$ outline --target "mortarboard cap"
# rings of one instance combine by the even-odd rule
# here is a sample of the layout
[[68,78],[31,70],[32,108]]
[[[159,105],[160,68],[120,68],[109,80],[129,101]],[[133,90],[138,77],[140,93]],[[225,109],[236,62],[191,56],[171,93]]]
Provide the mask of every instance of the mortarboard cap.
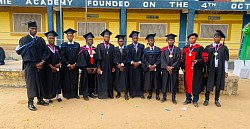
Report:
[[216,30],[216,34],[215,32],[214,36],[219,36],[223,38],[227,38],[226,37],[222,31],[220,30]]
[[64,33],[69,34],[73,34],[77,32],[77,31],[70,28],[65,31],[64,32]]
[[145,39],[154,39],[155,35],[156,37],[156,32],[155,34],[148,34]]
[[82,36],[86,39],[91,38],[94,38],[94,35],[90,32]]
[[177,37],[177,35],[171,33],[171,34],[166,35],[165,38],[166,36],[168,40],[171,39],[175,40],[175,37]]
[[198,34],[197,33],[193,33],[189,35],[188,36],[187,38],[189,39],[191,36],[196,36],[194,37],[198,38]]
[[103,38],[105,35],[112,35],[112,31],[111,33],[108,29],[106,29],[100,34]]
[[37,25],[36,21],[30,21],[26,24],[28,24],[28,28],[33,27],[37,27]]
[[121,39],[125,40],[123,39],[127,36],[125,35],[116,35],[116,37],[114,37],[119,39],[117,40]]
[[134,31],[133,30],[129,36],[131,38],[133,38],[133,36],[138,36],[140,32]]
[[47,37],[51,36],[55,37],[59,35],[53,30],[52,31],[46,32],[45,35]]

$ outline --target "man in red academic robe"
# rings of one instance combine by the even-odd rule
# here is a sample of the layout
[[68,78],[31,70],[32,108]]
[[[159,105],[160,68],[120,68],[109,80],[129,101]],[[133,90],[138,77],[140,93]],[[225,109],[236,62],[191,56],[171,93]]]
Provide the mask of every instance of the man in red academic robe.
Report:
[[[183,104],[185,105],[190,103],[193,102],[194,106],[197,107],[198,107],[198,103],[199,97],[200,92],[203,91],[204,87],[203,86],[203,71],[205,63],[207,60],[207,53],[204,52],[204,47],[196,43],[197,37],[199,36],[195,33],[193,33],[188,36],[188,37],[190,44],[185,46],[183,49],[183,54],[182,67],[184,72],[184,76],[186,93],[186,100]],[[193,98],[192,100],[192,96],[193,94]]]

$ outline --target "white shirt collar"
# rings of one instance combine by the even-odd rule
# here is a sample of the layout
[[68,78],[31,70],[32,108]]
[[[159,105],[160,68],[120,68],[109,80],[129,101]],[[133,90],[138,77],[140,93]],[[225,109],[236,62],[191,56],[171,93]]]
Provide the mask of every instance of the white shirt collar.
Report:
[[119,49],[124,49],[124,46],[120,47],[119,45]]
[[149,46],[149,47],[151,51],[151,47],[154,51],[154,47],[156,46]]
[[[213,43],[213,47],[215,47],[217,44],[216,43]],[[218,44],[219,46],[221,43]]]
[[70,42],[68,40],[68,44],[74,44],[74,41]]
[[194,44],[190,44],[191,47],[191,45],[194,46],[197,44],[195,42]]
[[32,39],[35,38],[36,38],[36,36],[32,36],[29,32],[29,37],[30,35]]

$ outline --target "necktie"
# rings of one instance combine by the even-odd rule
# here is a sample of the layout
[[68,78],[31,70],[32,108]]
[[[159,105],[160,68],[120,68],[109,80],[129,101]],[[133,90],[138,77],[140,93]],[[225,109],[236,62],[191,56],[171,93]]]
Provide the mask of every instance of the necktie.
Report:
[[218,46],[217,43],[215,47],[216,51],[218,50]]
[[92,55],[92,47],[89,48],[90,52],[90,55]]
[[122,48],[120,48],[120,52],[122,55],[123,50],[122,52]]

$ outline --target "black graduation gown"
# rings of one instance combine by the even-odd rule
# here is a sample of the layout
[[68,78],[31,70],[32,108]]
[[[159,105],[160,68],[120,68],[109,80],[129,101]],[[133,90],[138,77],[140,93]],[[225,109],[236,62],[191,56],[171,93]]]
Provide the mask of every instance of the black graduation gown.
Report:
[[4,64],[5,57],[5,53],[3,48],[1,46],[0,49],[0,64]]
[[[117,92],[128,92],[128,82],[129,84],[128,79],[129,66],[128,57],[127,49],[125,46],[123,50],[122,48],[122,54],[120,51],[119,47],[116,47],[115,49],[114,58],[115,70],[114,83],[114,87]],[[124,71],[122,73],[117,67],[118,64],[122,64],[122,63],[124,64],[123,69],[124,67]]]
[[[129,90],[130,96],[134,97],[139,96],[141,96],[143,93],[143,72],[142,65],[136,68],[135,69],[131,63],[130,62],[129,70],[130,68],[129,75]],[[138,43],[138,47],[137,45],[138,50],[135,49],[133,43],[127,46],[128,52],[129,62],[134,61],[134,62],[138,62],[141,61],[142,63],[142,58],[143,54],[144,46],[143,44]]]
[[62,89],[63,97],[68,98],[73,98],[77,96],[78,96],[78,83],[79,71],[77,67],[75,69],[71,70],[69,70],[68,66],[67,68],[68,64],[72,64],[71,65],[76,63],[80,47],[80,44],[76,42],[73,43],[75,44],[68,44],[68,42],[63,42],[65,43],[61,44],[61,48],[62,66],[62,72],[61,70],[62,78]]
[[221,46],[218,50],[218,56],[217,54],[218,63],[217,74],[217,78],[214,77],[216,73],[215,72],[215,57],[214,52],[215,54],[215,47],[214,49],[213,44],[206,46],[205,50],[208,54],[207,68],[208,75],[207,80],[206,90],[209,91],[213,91],[213,87],[216,86],[216,90],[224,90],[225,82],[225,61],[228,61],[229,59],[229,51],[227,47],[221,44]]
[[[150,50],[150,49],[148,46],[145,50],[144,48],[144,53],[142,59],[142,65],[144,73],[144,90],[150,90],[154,89],[157,90],[161,88],[161,49],[158,47],[154,46],[154,50]],[[156,65],[156,67],[155,71],[149,71],[149,65]]]
[[52,72],[52,70],[49,66],[50,63],[53,66],[61,62],[61,55],[60,48],[57,46],[55,46],[55,52],[51,51],[49,47],[48,49],[50,50],[50,56],[46,62],[45,69],[45,83],[46,81],[45,90],[45,97],[43,97],[47,99],[51,99],[57,96],[55,95],[61,93],[61,72],[59,67],[58,70],[60,70],[56,72]]
[[[170,92],[174,93],[178,92],[179,76],[179,71],[181,64],[181,51],[179,47],[174,46],[173,53],[172,52],[173,57],[169,58],[170,53],[167,46],[162,49],[161,57],[161,61],[162,77],[162,92]],[[168,66],[175,67],[172,70],[172,74],[170,75],[166,68]]]
[[50,56],[49,51],[43,38],[39,37],[37,37],[34,39],[32,39],[32,37],[28,35],[23,37],[19,40],[19,46],[16,50],[17,54],[21,55],[23,60],[23,69],[25,73],[25,79],[26,83],[27,91],[28,98],[32,98],[36,97],[41,98],[44,96],[44,73],[43,75],[44,69],[38,70],[35,65],[43,60],[46,61],[49,57]]
[[[189,56],[190,52],[190,45],[186,45],[183,49],[182,56],[183,56],[183,60],[182,67],[185,71],[184,74],[185,86],[186,92],[190,94],[197,95],[204,90],[203,81],[203,71],[205,63],[203,58],[204,48],[198,44],[196,44],[192,47],[194,48],[192,52],[191,56]],[[191,62],[193,60],[197,60],[198,62],[193,66],[193,70],[192,67]]]
[[94,60],[94,64],[91,64],[90,61],[90,55],[88,51],[88,47],[87,49],[86,46],[82,46],[84,47],[81,47],[79,53],[78,52],[78,57],[76,65],[82,70],[81,72],[80,81],[79,94],[84,96],[85,97],[89,96],[92,93],[97,94],[97,84],[96,86],[97,80],[97,74],[92,74],[88,73],[86,68],[96,68],[97,66],[96,49],[96,48],[92,46],[93,56]]
[[101,75],[97,75],[98,94],[98,98],[102,99],[109,98],[107,97],[113,98],[113,77],[112,68],[114,68],[114,46],[113,44],[109,44],[109,48],[105,48],[105,47],[104,43],[99,43],[97,47],[97,59],[98,59],[97,63],[97,67],[102,69],[101,70],[103,71]]

